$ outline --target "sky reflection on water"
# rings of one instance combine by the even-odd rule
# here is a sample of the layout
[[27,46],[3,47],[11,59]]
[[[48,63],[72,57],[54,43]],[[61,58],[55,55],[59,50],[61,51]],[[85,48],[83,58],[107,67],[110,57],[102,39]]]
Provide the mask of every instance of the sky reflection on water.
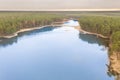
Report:
[[[51,27],[48,27],[48,30],[42,31],[37,30],[37,34],[36,32],[30,33],[30,35],[23,35],[19,37],[19,35],[17,38],[13,38],[13,40],[9,46],[7,44],[9,41],[6,42],[6,47],[1,47],[5,45],[1,44],[0,47],[0,80],[114,80],[108,76],[107,73],[107,68],[105,64],[107,64],[107,50],[103,50],[104,46],[105,45],[99,45],[100,41],[96,41],[98,39],[90,39],[86,42],[83,38],[82,40],[80,36],[79,31],[78,31],[72,27],[63,27],[51,29]],[[88,43],[89,40],[95,40],[95,42],[96,43]],[[14,39],[18,41],[14,42]],[[29,33],[24,33],[27,34]]]

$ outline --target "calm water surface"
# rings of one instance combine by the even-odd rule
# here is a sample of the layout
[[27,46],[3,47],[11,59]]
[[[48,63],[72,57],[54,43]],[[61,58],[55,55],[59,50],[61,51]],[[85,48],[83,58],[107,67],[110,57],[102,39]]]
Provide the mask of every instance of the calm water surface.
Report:
[[0,80],[114,80],[108,76],[107,73],[107,69],[106,64],[108,63],[107,60],[107,50],[103,49],[105,48],[100,40],[93,36],[86,36],[81,34],[75,29],[71,27],[67,27],[53,28],[50,27],[39,30],[36,30],[29,32],[22,33],[17,37],[7,40],[4,39],[4,41],[0,42]]

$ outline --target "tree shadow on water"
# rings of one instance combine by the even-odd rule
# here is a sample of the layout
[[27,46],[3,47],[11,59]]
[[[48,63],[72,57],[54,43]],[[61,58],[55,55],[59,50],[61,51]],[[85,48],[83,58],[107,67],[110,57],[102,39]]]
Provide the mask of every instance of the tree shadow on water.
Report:
[[97,37],[94,35],[85,34],[79,33],[79,38],[86,42],[90,43],[91,44],[98,44],[99,46],[104,45],[102,46],[108,47],[108,41],[109,43],[108,39],[103,39],[99,37]]
[[18,39],[23,37],[26,36],[30,36],[35,35],[42,32],[52,31],[54,28],[50,26],[48,27],[43,27],[45,28],[35,30],[23,32],[18,34],[18,36],[8,39],[4,38],[0,38],[0,47],[7,47],[9,45],[13,45],[13,44],[18,42]]

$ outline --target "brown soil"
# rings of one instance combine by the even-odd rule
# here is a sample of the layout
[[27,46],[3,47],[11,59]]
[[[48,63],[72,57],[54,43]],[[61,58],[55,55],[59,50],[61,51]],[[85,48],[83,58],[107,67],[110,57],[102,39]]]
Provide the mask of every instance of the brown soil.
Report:
[[108,68],[110,69],[108,69],[111,74],[116,75],[120,75],[120,52],[113,52],[113,53],[109,55],[109,67]]

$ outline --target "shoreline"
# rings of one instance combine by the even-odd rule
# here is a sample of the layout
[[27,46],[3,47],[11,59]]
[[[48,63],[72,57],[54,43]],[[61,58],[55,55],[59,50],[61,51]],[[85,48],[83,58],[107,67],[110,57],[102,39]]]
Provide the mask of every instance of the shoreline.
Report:
[[[37,26],[36,28],[36,26],[28,28],[24,28],[17,31],[9,35],[0,35],[0,38],[10,39],[11,38],[18,36],[19,33],[30,31],[35,30],[41,29],[47,27],[52,26],[50,27],[55,27],[63,25],[62,24],[53,24],[56,22],[53,22],[49,25],[38,26],[40,27]],[[62,22],[63,23],[63,21],[60,21],[60,23]],[[1,39],[0,41],[2,41]]]
[[96,35],[94,36],[100,37],[104,39],[108,39],[110,38],[101,34],[91,32],[83,30],[80,26],[76,26],[75,28],[77,29],[83,34]]
[[[108,68],[108,74],[115,76],[116,79],[119,79],[120,75],[120,52],[116,52],[114,51],[110,54],[108,54],[108,56],[109,62],[107,66]],[[78,29],[82,34],[87,34],[94,35],[101,38],[106,39],[110,39],[110,37],[104,36],[100,34],[89,32],[82,29],[80,28],[82,27],[78,26],[74,28]],[[111,43],[109,43],[109,48],[111,48]],[[109,49],[108,50],[109,52]]]
[[120,75],[120,58],[119,60],[120,56],[120,52],[117,52],[113,51],[109,56],[109,60],[108,71],[112,74],[116,76],[116,75]]
[[18,31],[10,35],[2,36],[0,36],[0,38],[4,38],[8,39],[18,36],[19,33],[30,31],[35,30],[41,29],[49,26],[53,26],[51,25],[44,25],[46,26],[35,27],[31,28],[27,28],[21,29]]
[[[52,25],[44,25],[46,26],[35,27],[31,28],[27,28],[21,29],[18,31],[10,35],[2,36],[0,36],[0,38],[4,38],[8,39],[18,36],[18,34],[23,32],[35,30],[41,29],[49,26],[53,26],[54,28],[55,24],[54,26]],[[78,26],[75,26],[75,29],[79,30],[82,34],[85,34],[94,35],[98,37],[104,38],[105,39],[109,39],[109,37],[101,35],[101,34],[94,33],[86,31],[80,28],[82,27]]]

